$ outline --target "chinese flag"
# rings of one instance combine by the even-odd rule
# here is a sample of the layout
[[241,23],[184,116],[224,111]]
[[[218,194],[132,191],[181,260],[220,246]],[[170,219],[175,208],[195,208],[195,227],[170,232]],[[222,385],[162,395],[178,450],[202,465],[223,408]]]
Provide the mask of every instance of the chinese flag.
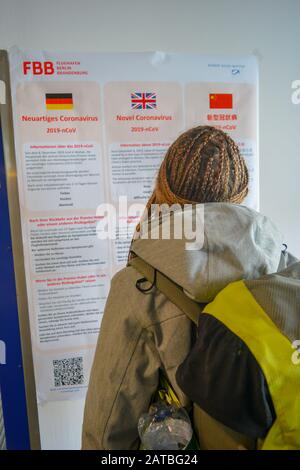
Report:
[[233,107],[233,96],[232,94],[224,93],[211,93],[213,94],[209,94],[209,105],[210,109],[232,109]]

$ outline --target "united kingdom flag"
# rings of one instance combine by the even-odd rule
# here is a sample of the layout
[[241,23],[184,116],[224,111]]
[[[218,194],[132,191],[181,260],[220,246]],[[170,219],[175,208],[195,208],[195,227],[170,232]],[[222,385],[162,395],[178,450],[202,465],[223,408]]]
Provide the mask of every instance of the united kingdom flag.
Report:
[[152,93],[146,92],[148,93],[140,92],[134,92],[136,93],[131,93],[131,109],[156,109],[156,93]]

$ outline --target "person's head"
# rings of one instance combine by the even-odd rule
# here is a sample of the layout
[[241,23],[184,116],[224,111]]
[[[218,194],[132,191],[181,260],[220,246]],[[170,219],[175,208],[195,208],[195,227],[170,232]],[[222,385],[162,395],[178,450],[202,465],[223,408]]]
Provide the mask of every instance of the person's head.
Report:
[[[160,213],[160,206],[166,205],[170,207],[187,204],[217,202],[226,202],[238,204],[242,203],[248,193],[249,176],[245,160],[241,155],[238,146],[226,133],[211,126],[199,126],[182,133],[169,147],[160,167],[153,192],[146,205],[144,213],[136,228],[132,242],[140,236],[141,223],[151,220],[152,210],[154,210],[154,214]],[[133,256],[130,248],[128,260]]]
[[245,161],[241,155],[238,146],[226,133],[211,126],[199,126],[182,133],[169,148],[159,170],[154,191],[147,204],[148,210],[152,204],[182,204],[195,203],[218,202],[242,203],[248,192],[248,172]]

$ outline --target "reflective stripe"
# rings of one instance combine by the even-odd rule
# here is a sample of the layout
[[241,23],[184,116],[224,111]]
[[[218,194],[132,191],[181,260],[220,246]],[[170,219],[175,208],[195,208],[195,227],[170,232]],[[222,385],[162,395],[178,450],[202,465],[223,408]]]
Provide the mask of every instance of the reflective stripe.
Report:
[[204,312],[212,315],[226,325],[230,330],[244,341],[258,362],[265,375],[277,417],[262,445],[262,449],[300,449],[300,365],[294,365],[292,361],[292,355],[294,351],[289,340],[281,332],[257,302],[242,280],[229,285],[216,296],[215,300],[204,308]]

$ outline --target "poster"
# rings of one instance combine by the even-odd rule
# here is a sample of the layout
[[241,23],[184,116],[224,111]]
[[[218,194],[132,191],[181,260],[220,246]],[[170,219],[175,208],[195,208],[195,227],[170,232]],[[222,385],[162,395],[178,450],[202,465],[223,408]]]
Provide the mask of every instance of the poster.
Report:
[[[160,52],[136,53],[51,53],[39,51],[21,51],[15,48],[9,51],[17,168],[29,311],[38,402],[85,397],[91,365],[111,278],[114,273],[125,266],[131,237],[139,218],[138,208],[143,207],[152,191],[156,173],[168,147],[181,132],[196,125],[210,124],[228,132],[237,143],[246,159],[250,174],[250,191],[245,204],[258,209],[258,155],[257,66],[255,57],[218,57],[193,54],[172,54]],[[112,228],[113,237],[105,238],[104,208],[109,205],[117,212],[119,223]]]

